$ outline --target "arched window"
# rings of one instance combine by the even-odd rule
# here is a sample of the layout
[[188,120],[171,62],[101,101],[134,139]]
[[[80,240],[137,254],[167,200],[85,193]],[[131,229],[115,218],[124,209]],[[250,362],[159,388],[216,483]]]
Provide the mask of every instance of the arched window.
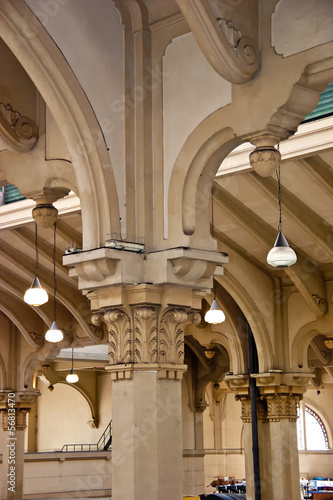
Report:
[[303,402],[301,402],[298,408],[297,433],[298,435],[298,450],[325,450],[329,449],[329,444],[327,431],[324,423],[321,417],[309,406]]

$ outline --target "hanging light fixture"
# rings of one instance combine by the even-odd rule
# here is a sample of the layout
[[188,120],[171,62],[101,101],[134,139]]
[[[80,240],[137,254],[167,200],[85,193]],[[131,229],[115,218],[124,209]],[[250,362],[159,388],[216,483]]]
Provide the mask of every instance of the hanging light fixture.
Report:
[[34,306],[40,306],[48,301],[48,295],[46,291],[42,287],[37,276],[38,260],[38,255],[37,232],[37,224],[35,221],[35,243],[36,257],[35,262],[34,279],[31,286],[25,293],[24,297],[24,301],[28,304]]
[[63,338],[63,333],[58,327],[56,323],[56,293],[57,289],[56,278],[56,223],[54,223],[54,237],[53,260],[53,267],[54,287],[54,291],[53,295],[54,303],[54,315],[53,322],[49,330],[45,333],[45,338],[48,342],[55,343],[60,342]]
[[279,268],[284,268],[289,267],[297,262],[297,256],[295,252],[289,245],[282,231],[282,221],[281,198],[280,169],[280,163],[276,171],[278,186],[278,195],[279,215],[278,234],[273,248],[269,252],[267,256],[267,263],[274,267]]
[[217,324],[221,323],[226,320],[225,319],[225,315],[221,309],[219,307],[216,300],[216,295],[214,291],[214,299],[210,308],[206,313],[204,318],[207,323],[213,324]]
[[79,379],[78,375],[74,372],[74,368],[73,363],[74,363],[73,356],[74,348],[72,348],[72,367],[70,372],[66,377],[66,381],[69,383],[76,383]]

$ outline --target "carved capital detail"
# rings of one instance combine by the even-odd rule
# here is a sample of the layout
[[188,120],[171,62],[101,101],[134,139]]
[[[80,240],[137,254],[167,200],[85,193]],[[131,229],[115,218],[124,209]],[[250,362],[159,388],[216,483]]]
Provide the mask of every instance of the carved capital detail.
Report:
[[151,363],[157,363],[158,359],[158,337],[157,316],[157,312],[155,308],[146,306],[136,308],[134,316],[134,363],[142,363],[146,362]]
[[183,364],[184,360],[184,328],[188,318],[187,310],[180,308],[174,308],[167,311],[163,316],[161,320],[159,346],[159,351],[160,362],[164,363],[179,364]]
[[272,394],[262,395],[261,399],[266,401],[267,405],[267,417],[268,421],[279,421],[282,419],[289,419],[289,421],[297,421],[297,406],[302,398],[302,394],[295,394],[283,393],[281,394]]
[[14,426],[16,431],[20,430],[24,430],[27,426],[26,419],[26,415],[30,412],[30,408],[15,408],[15,411],[12,413],[6,409],[0,409],[1,415],[2,413],[1,423],[3,431],[7,431]]
[[250,397],[246,395],[237,395],[235,396],[236,400],[241,402],[241,418],[244,424],[245,423],[250,423],[251,421],[251,404]]
[[159,367],[161,377],[163,371],[167,371],[166,377],[170,378],[170,373],[184,364],[184,329],[187,322],[191,321],[196,323],[200,321],[200,314],[196,311],[186,307],[169,307],[161,310],[160,305],[143,303],[130,306],[122,306],[98,311],[93,314],[91,321],[97,328],[105,322],[108,335],[110,367],[114,365],[130,365],[138,369],[146,364]]
[[6,149],[13,150],[11,151],[25,152],[29,151],[36,143],[38,136],[38,130],[36,124],[30,118],[23,116],[17,111],[13,110],[11,104],[0,103],[0,142],[3,142]]
[[130,317],[121,309],[116,309],[107,311],[104,314],[104,320],[107,326],[109,349],[109,357],[111,364],[123,364],[130,363],[132,359],[131,325]]

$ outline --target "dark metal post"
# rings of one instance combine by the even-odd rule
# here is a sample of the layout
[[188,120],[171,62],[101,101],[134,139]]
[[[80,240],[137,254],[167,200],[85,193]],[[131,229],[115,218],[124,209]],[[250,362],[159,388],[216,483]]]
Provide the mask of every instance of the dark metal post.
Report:
[[250,375],[258,372],[258,365],[254,337],[250,325],[248,325],[249,356],[249,386],[251,406],[251,415],[252,437],[253,464],[254,480],[255,500],[261,500],[260,468],[259,465],[259,452],[258,433],[257,410],[257,396],[256,379]]

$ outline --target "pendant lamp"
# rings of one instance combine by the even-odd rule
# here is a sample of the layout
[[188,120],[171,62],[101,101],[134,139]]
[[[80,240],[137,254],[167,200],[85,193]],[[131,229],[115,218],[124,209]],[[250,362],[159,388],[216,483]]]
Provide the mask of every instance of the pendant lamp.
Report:
[[34,306],[39,306],[46,303],[48,300],[48,295],[46,291],[42,287],[37,276],[38,262],[38,255],[37,232],[37,223],[35,223],[35,243],[36,257],[35,262],[34,279],[31,286],[25,293],[24,297],[24,301],[28,304]]
[[289,245],[282,231],[282,220],[281,197],[280,170],[280,164],[276,170],[278,185],[278,195],[279,215],[278,234],[273,248],[269,252],[267,256],[267,263],[272,266],[278,268],[284,268],[289,267],[297,262],[297,256],[295,252]]
[[72,367],[70,372],[66,377],[66,381],[69,383],[76,383],[79,379],[78,375],[74,372],[73,360],[73,356],[74,348],[72,348]]
[[225,315],[216,302],[215,293],[214,294],[214,299],[210,308],[206,313],[204,318],[207,323],[213,324],[217,324],[221,323],[226,320],[225,319]]
[[54,313],[53,322],[49,330],[45,333],[45,338],[48,342],[55,343],[60,342],[63,338],[63,334],[56,324],[56,293],[57,289],[56,278],[56,223],[54,223],[54,237],[53,260],[53,266],[54,288],[53,292],[54,306]]

